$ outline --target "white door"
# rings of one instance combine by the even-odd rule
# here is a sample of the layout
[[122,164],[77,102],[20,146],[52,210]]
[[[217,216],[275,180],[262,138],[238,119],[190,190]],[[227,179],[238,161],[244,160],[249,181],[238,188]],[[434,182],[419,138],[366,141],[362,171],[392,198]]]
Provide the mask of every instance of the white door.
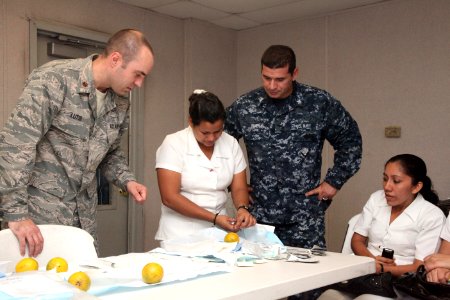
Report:
[[[98,213],[97,217],[98,227],[99,249],[99,256],[103,257],[117,255],[127,253],[128,247],[128,196],[120,191],[117,187],[104,182],[103,178],[98,174],[97,179],[100,184],[98,191],[99,196],[98,203]],[[99,53],[103,50],[104,43],[74,37],[38,29],[37,40],[37,67],[51,60],[65,58],[78,58],[85,57],[94,53]],[[127,131],[122,138],[121,145],[128,159],[128,143],[129,136]]]

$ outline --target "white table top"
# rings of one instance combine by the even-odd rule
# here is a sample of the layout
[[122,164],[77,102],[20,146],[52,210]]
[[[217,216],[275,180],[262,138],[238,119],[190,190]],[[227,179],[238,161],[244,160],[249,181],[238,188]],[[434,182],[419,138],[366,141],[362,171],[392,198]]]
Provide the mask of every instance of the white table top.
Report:
[[375,272],[375,265],[372,258],[328,252],[326,256],[321,256],[318,263],[310,263],[288,262],[284,260],[273,260],[263,264],[257,264],[252,267],[235,267],[234,272],[207,276],[185,281],[158,285],[146,287],[131,291],[111,293],[98,297],[105,300],[122,299],[194,299],[198,300],[225,299],[254,300],[267,299],[278,299],[352,278]]

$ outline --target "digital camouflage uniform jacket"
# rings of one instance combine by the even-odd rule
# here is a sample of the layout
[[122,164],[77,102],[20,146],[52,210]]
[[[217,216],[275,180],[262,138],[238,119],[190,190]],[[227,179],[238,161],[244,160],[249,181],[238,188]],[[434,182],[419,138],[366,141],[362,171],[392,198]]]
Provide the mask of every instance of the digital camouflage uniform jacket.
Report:
[[225,124],[225,130],[239,140],[243,136],[247,151],[251,176],[250,183],[253,189],[252,196],[254,200],[251,211],[259,222],[277,225],[283,225],[299,223],[300,234],[324,237],[324,214],[328,204],[317,200],[316,196],[306,198],[305,193],[320,184],[323,145],[325,138],[335,148],[334,166],[327,171],[325,181],[338,189],[359,169],[362,153],[362,142],[357,123],[337,100],[325,91],[293,81],[294,87],[293,92],[284,105],[278,106],[273,104],[273,100],[269,99],[262,87],[241,96],[227,109],[227,118]]
[[53,61],[33,71],[28,78],[23,92],[15,109],[0,134],[0,211],[5,221],[14,221],[30,218],[37,224],[53,223],[81,227],[96,237],[96,228],[97,184],[95,174],[96,170],[99,166],[107,180],[122,188],[131,180],[136,180],[127,165],[127,161],[119,146],[121,134],[128,128],[130,103],[128,98],[119,96],[108,89],[102,113],[97,117],[96,94],[92,71],[93,56],[83,59]]

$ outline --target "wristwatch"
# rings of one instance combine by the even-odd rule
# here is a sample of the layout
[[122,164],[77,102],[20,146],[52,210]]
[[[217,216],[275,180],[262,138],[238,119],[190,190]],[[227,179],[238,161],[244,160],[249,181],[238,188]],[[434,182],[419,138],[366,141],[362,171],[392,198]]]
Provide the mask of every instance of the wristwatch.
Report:
[[243,205],[239,206],[236,210],[237,211],[242,208],[246,209],[248,212],[249,208],[249,207],[245,205]]

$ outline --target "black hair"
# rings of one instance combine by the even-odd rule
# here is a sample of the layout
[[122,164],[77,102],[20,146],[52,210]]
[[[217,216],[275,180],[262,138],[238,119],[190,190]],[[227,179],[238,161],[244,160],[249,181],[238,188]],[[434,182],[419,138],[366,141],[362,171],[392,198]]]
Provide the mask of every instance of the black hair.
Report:
[[296,67],[296,57],[294,51],[290,47],[283,45],[273,45],[266,49],[262,56],[261,61],[261,68],[265,66],[272,69],[277,68],[282,68],[288,65],[288,70],[290,74],[294,74],[293,73]]
[[190,106],[189,104],[189,115],[192,120],[193,125],[199,125],[203,121],[213,123],[219,120],[225,121],[226,113],[222,103],[216,95],[210,92],[202,91],[204,92],[194,93],[189,97]]
[[433,189],[431,179],[427,175],[427,168],[425,162],[419,157],[412,154],[401,154],[395,156],[391,158],[386,162],[385,166],[389,163],[398,162],[401,167],[403,172],[412,178],[413,185],[416,185],[420,182],[422,182],[423,186],[420,191],[420,194],[428,201],[436,205],[439,201],[439,198],[437,194]]

